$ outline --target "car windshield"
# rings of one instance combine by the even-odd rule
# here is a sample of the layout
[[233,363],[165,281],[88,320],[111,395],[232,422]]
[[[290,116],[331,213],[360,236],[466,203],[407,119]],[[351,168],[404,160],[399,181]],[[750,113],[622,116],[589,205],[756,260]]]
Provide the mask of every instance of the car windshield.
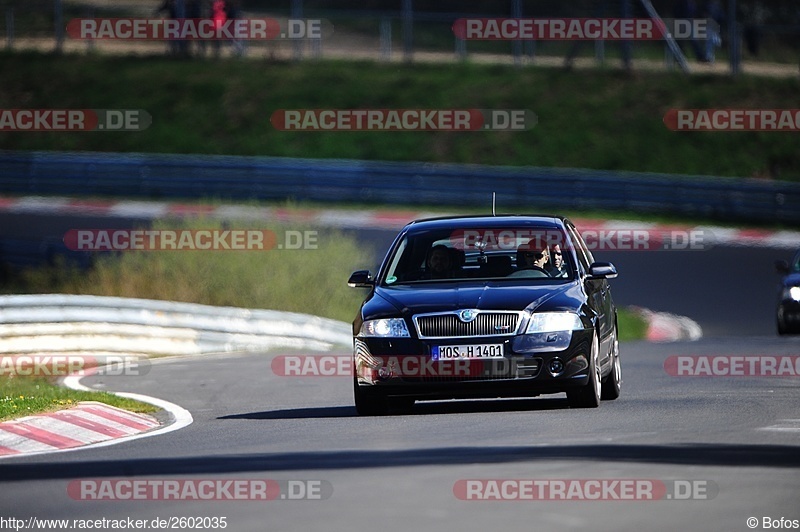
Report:
[[570,280],[574,278],[574,266],[570,257],[568,242],[563,231],[552,227],[527,227],[447,229],[410,232],[398,243],[391,256],[382,282],[384,286],[441,282],[496,280],[547,282]]

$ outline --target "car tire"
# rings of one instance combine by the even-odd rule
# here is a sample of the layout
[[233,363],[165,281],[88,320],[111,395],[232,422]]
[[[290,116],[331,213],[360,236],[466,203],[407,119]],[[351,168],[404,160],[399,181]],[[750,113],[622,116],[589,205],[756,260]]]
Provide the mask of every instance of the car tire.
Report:
[[776,317],[777,329],[779,335],[786,335],[790,332],[784,320],[783,315],[782,308],[779,307]]
[[621,371],[619,355],[619,345],[616,327],[615,326],[614,336],[612,340],[611,359],[612,370],[602,384],[601,391],[601,400],[615,400],[620,396],[621,388]]
[[599,351],[598,340],[595,332],[592,343],[589,370],[589,382],[584,386],[578,389],[567,391],[567,397],[570,407],[575,408],[596,408],[600,406],[601,390],[601,382],[600,367],[598,363]]
[[356,410],[359,416],[376,416],[385,415],[388,411],[388,401],[386,396],[364,387],[358,385],[357,379],[354,379],[354,397]]

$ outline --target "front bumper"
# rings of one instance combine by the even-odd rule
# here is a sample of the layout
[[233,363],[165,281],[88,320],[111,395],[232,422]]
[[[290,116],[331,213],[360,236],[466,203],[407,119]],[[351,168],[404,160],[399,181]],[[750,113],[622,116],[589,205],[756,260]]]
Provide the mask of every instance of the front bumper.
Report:
[[[354,338],[354,360],[358,385],[371,388],[372,393],[423,399],[506,397],[530,397],[542,394],[558,393],[585,386],[589,381],[589,360],[593,335],[593,329],[574,330],[568,345],[564,349],[556,350],[530,349],[530,338],[526,336],[452,338],[436,340],[422,340],[414,338]],[[482,344],[503,344],[503,358],[434,361],[431,354],[435,346],[456,345],[477,345]]]

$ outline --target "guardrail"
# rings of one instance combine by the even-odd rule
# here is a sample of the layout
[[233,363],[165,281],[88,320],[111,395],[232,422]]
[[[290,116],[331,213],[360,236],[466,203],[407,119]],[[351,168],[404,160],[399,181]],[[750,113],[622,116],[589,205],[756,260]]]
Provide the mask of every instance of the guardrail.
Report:
[[118,153],[10,152],[0,152],[0,192],[16,194],[111,196],[155,198],[203,198],[277,200],[291,199],[321,202],[345,202],[419,205],[490,206],[492,192],[496,192],[499,210],[548,211],[594,209],[686,215],[733,221],[800,223],[800,183],[765,181],[752,179],[530,167],[500,167],[469,165],[343,160],[294,159],[290,158],[145,154]]
[[350,326],[342,322],[303,314],[268,310],[221,307],[175,302],[112,297],[69,295],[0,295],[0,355],[43,353],[91,352],[157,355],[178,355],[261,350],[283,347],[327,351],[336,346],[349,346],[352,342]]

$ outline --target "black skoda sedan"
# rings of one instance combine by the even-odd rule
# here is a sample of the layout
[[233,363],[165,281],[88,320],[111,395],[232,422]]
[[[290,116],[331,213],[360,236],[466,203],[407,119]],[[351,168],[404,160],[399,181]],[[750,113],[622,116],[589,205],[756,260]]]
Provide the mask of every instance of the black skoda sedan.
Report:
[[566,392],[570,407],[597,408],[602,399],[616,399],[620,393],[621,376],[617,334],[617,317],[607,280],[618,275],[612,263],[596,262],[574,225],[564,217],[504,215],[451,217],[413,221],[401,230],[376,274],[363,270],[352,273],[348,285],[370,289],[353,324],[354,346],[354,393],[359,415],[381,415],[393,408],[411,407],[414,401],[463,398],[525,397]]
[[781,282],[779,297],[777,308],[777,327],[779,334],[800,333],[800,250],[798,250],[790,264],[783,260],[775,262],[776,270],[784,276]]

